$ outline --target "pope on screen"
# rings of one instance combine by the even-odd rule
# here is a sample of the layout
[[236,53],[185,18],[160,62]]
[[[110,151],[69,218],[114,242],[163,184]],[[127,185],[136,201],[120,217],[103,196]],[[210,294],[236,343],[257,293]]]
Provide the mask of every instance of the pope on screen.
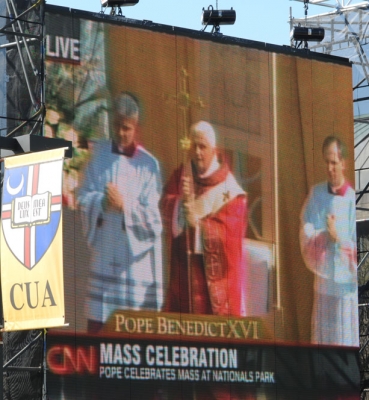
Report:
[[244,315],[245,262],[243,255],[242,242],[245,235],[246,213],[246,194],[236,181],[227,164],[218,154],[216,146],[216,137],[212,125],[203,120],[191,126],[191,165],[182,167],[174,173],[166,187],[162,202],[163,216],[169,233],[171,245],[171,267],[169,288],[165,306],[166,311],[200,314],[231,315]]

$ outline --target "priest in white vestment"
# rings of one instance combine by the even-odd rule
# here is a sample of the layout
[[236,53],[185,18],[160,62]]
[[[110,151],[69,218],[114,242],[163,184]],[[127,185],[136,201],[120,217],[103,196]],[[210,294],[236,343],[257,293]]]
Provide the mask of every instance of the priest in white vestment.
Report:
[[314,291],[315,295],[313,306],[311,326],[311,339],[313,343],[349,346],[359,346],[358,319],[358,309],[356,249],[356,225],[355,192],[345,177],[345,147],[338,138],[329,135],[323,143],[323,157],[326,165],[327,181],[314,186],[311,190],[302,211],[300,237],[301,249],[306,265],[315,275]]
[[138,126],[139,108],[136,100],[131,94],[122,93],[114,101],[114,140],[94,144],[93,156],[86,169],[83,184],[79,193],[78,200],[83,217],[83,224],[91,253],[87,300],[88,331],[97,333],[115,310],[161,310],[163,298],[162,255],[161,241],[162,225],[158,204],[161,194],[161,176],[158,162],[151,154],[135,141]]

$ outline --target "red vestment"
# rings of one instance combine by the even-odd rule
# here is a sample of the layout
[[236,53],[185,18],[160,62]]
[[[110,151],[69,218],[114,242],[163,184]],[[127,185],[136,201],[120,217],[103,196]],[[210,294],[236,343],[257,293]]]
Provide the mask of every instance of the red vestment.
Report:
[[[197,233],[200,237],[202,250],[198,255],[195,248],[196,236],[195,228],[183,228],[176,231],[176,221],[181,212],[181,186],[182,168],[176,171],[169,181],[164,191],[164,196],[161,203],[163,220],[171,247],[170,280],[164,310],[170,312],[181,312],[199,314],[230,315],[239,316],[244,314],[245,271],[246,267],[242,245],[246,229],[246,193],[242,190],[229,170],[225,163],[220,168],[207,178],[199,178],[193,169],[195,202],[199,202],[202,215],[199,220]],[[190,292],[192,301],[192,310],[189,301]],[[189,292],[189,277],[192,283]],[[190,264],[190,274],[187,272]]]

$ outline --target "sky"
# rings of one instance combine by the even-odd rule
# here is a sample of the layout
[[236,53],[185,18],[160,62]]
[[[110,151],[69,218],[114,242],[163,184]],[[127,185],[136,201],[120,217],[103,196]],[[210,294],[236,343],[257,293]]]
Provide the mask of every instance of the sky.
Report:
[[[287,0],[161,0],[140,0],[136,6],[122,8],[125,17],[141,20],[149,20],[157,23],[197,30],[203,29],[201,22],[202,8],[206,9],[211,5],[216,8],[223,10],[233,8],[236,12],[236,23],[231,26],[221,26],[221,33],[224,35],[281,45],[289,45],[290,29],[289,25],[290,7],[292,7],[292,15],[296,18],[304,17],[304,10],[303,3]],[[101,0],[46,0],[47,4],[55,5],[94,12],[101,12]],[[309,5],[309,15],[314,15],[326,11],[320,7]],[[106,9],[105,13],[110,13],[110,9]],[[206,31],[212,31],[209,26]]]

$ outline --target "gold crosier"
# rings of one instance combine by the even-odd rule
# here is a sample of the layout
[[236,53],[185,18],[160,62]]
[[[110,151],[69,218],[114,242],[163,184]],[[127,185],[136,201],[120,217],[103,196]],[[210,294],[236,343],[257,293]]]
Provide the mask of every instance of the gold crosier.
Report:
[[[191,139],[189,135],[189,122],[190,118],[189,114],[191,105],[193,104],[204,108],[205,106],[200,97],[195,101],[191,101],[191,97],[189,91],[189,75],[186,69],[182,66],[181,71],[180,90],[177,96],[177,100],[179,103],[179,108],[182,112],[183,130],[184,134],[180,142],[183,155],[183,176],[190,178],[190,196],[194,197],[194,188],[191,161],[189,157],[189,153],[191,146]],[[193,313],[192,290],[192,281],[191,258],[192,253],[190,239],[190,232],[188,224],[186,222],[185,232],[186,236],[187,270],[189,305],[189,312]]]

